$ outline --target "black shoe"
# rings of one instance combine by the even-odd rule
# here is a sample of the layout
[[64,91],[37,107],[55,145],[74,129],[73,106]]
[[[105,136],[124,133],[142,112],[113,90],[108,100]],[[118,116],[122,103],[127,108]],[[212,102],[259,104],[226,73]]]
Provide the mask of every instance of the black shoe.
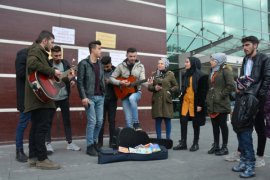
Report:
[[215,152],[215,155],[220,156],[229,154],[229,152],[227,148],[227,146],[222,146],[222,147],[219,151]]
[[173,146],[173,150],[187,150],[187,146],[186,141],[180,140],[178,145],[174,147]]
[[94,142],[94,146],[96,151],[99,152],[100,152],[100,150],[103,145],[103,143],[98,143]]
[[199,147],[198,143],[193,143],[193,144],[190,149],[191,152],[197,151],[199,148]]
[[135,130],[136,131],[141,131],[142,129],[140,125],[140,123],[135,123],[134,122],[133,127]]
[[94,146],[94,144],[87,146],[87,149],[86,154],[90,155],[91,156],[97,156],[98,154]]
[[27,162],[28,158],[25,154],[23,150],[24,149],[17,149],[16,152],[16,160],[19,162]]
[[219,145],[218,145],[214,143],[212,146],[212,147],[208,152],[208,154],[213,154],[220,150]]

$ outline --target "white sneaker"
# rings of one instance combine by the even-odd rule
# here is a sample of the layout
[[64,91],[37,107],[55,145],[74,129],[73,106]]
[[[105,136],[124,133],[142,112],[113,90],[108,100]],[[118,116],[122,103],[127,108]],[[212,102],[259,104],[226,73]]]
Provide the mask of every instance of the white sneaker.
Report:
[[236,152],[238,151],[234,152],[233,153],[228,155],[224,157],[225,161],[233,162],[238,161],[239,163],[240,159],[240,152]]
[[256,159],[255,167],[258,167],[256,168],[260,167],[264,167],[266,163],[265,162],[264,158],[262,157],[257,156]]
[[51,143],[46,143],[46,148],[48,153],[53,153],[54,151],[53,147],[52,147]]
[[80,147],[73,143],[69,143],[71,144],[67,144],[67,148],[65,149],[75,151],[79,151],[82,149]]

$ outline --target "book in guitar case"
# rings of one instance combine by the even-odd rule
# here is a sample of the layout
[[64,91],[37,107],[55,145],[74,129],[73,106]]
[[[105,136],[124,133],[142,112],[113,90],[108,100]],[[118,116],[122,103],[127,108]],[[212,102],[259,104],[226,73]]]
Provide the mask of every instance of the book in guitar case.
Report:
[[136,86],[137,86],[145,82],[147,82],[147,79],[139,80],[137,81],[136,77],[135,77],[131,75],[127,78],[120,77],[116,78],[118,80],[123,81],[121,80],[126,80],[130,82],[130,85],[128,86],[121,86],[123,85],[116,86],[115,84],[114,89],[116,95],[119,99],[123,99],[127,97],[128,95],[133,93],[136,92]]
[[54,77],[50,77],[41,73],[36,71],[36,72],[31,73],[28,77],[28,80],[33,91],[37,97],[40,101],[45,103],[51,100],[57,100],[59,96],[59,94],[62,88],[65,87],[65,83],[61,80],[65,77],[72,71],[70,70],[77,70],[77,66],[75,66],[70,69],[62,73],[61,77],[59,78],[52,76]]

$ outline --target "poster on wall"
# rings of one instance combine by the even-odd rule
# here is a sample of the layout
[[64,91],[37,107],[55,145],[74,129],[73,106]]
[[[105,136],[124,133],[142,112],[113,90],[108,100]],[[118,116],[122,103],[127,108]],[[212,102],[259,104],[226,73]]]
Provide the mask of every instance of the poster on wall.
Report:
[[121,51],[117,52],[110,52],[110,55],[112,62],[113,65],[116,66],[123,62],[124,59],[125,61],[126,57],[126,53],[124,52],[119,52]]
[[52,29],[52,33],[54,34],[55,38],[54,42],[56,43],[71,44],[75,44],[75,29],[71,29],[67,28],[57,27],[53,26]]
[[82,60],[88,57],[89,55],[89,49],[87,48],[81,48],[83,49],[78,49],[78,63]]
[[115,49],[116,47],[116,34],[113,34],[101,32],[96,32],[96,40],[97,40],[101,41],[103,49],[104,48],[110,48]]

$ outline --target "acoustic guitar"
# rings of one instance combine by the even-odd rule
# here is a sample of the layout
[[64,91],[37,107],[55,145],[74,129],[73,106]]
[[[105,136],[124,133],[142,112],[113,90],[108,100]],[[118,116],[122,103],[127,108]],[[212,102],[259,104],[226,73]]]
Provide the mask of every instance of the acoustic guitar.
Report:
[[75,66],[70,69],[62,73],[60,77],[50,77],[39,72],[34,72],[28,76],[28,80],[33,91],[37,97],[40,101],[45,103],[51,100],[57,100],[59,96],[59,91],[60,93],[61,88],[65,87],[65,83],[61,80],[65,77],[73,70],[77,71],[77,66]]
[[129,86],[118,85],[120,86],[114,86],[114,90],[116,95],[119,99],[123,99],[127,97],[128,95],[133,93],[136,92],[136,86],[137,86],[145,82],[147,82],[147,79],[141,80],[139,80],[137,81],[136,77],[135,77],[131,75],[127,78],[119,77],[115,79],[122,81],[122,80],[126,80],[131,83],[130,84]]

